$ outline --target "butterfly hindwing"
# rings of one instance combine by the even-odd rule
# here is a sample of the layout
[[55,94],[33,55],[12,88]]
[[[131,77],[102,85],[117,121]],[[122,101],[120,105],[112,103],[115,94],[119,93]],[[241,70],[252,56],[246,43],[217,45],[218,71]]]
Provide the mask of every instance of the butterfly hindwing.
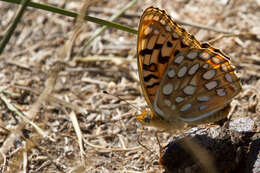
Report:
[[169,65],[161,81],[160,86],[156,95],[154,105],[156,113],[159,114],[170,121],[177,118],[190,123],[197,123],[206,119],[229,104],[232,98],[240,92],[241,87],[237,77],[234,73],[234,69],[230,65],[230,61],[221,55],[206,49],[194,49],[194,48],[187,51],[179,53]]

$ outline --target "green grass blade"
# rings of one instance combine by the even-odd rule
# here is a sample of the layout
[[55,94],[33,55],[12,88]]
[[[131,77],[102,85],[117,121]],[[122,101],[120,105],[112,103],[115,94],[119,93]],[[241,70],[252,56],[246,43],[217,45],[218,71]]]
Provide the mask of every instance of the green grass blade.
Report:
[[[66,10],[59,8],[44,4],[32,2],[29,2],[28,6],[47,11],[59,14],[70,17],[76,18],[78,15],[77,13]],[[85,20],[96,23],[102,25],[106,25],[106,26],[114,28],[125,31],[130,33],[137,34],[137,30],[131,28],[123,25],[118,24],[104,20],[97,18],[89,16],[85,16]],[[19,4],[22,1],[20,0],[0,0],[2,1]]]
[[2,40],[0,44],[0,54],[2,54],[3,50],[4,52],[5,47],[9,41],[13,33],[16,28],[18,23],[21,19],[24,13],[26,8],[27,8],[28,4],[31,1],[29,0],[23,0],[21,1],[20,1],[22,5],[21,5],[20,9],[19,9],[17,14],[10,27],[5,35]]

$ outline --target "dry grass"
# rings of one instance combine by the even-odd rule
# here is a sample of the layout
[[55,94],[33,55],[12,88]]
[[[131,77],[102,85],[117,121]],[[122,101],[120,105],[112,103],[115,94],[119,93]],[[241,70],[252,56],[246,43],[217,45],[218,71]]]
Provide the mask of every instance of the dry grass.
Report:
[[[141,142],[155,152],[151,153],[140,146],[137,141],[141,126],[134,117],[141,110],[147,107],[146,103],[140,91],[136,62],[136,35],[110,28],[93,42],[89,49],[82,51],[83,45],[100,26],[93,23],[78,21],[62,16],[35,9],[28,8],[5,51],[1,56],[0,71],[0,89],[1,93],[0,106],[0,144],[1,148],[0,167],[0,172],[16,172],[20,171],[31,172],[162,172],[163,170],[158,162],[158,146],[154,135],[155,129],[144,129]],[[260,35],[260,2],[256,0],[242,1],[243,0],[219,1],[185,1],[178,0],[174,1],[140,1],[115,22],[137,28],[141,12],[148,6],[158,6],[167,10],[176,19],[190,23],[194,23],[227,31],[242,33],[248,32]],[[259,116],[260,66],[260,42],[250,37],[225,37],[214,42],[214,46],[219,48],[232,57],[232,62],[236,67],[244,89],[242,93],[232,102],[232,117],[249,117],[256,122],[256,132],[259,128]],[[122,8],[130,1],[124,0],[114,0],[112,1],[98,1],[91,5],[87,12],[92,16],[107,19]],[[8,25],[17,10],[17,5],[0,2],[0,38],[4,35]],[[201,41],[205,41],[219,37],[221,33],[190,27],[184,27]],[[82,6],[81,1],[48,1],[47,3],[79,12]],[[103,94],[104,89],[112,95],[121,97],[141,109],[136,110],[128,104],[112,96]],[[169,134],[159,134],[162,145],[166,144]],[[17,112],[24,113],[33,123],[26,122]],[[7,107],[7,103],[15,106],[16,110],[11,110]],[[35,129],[32,123],[36,125],[41,129]],[[8,98],[6,103],[2,98]]]

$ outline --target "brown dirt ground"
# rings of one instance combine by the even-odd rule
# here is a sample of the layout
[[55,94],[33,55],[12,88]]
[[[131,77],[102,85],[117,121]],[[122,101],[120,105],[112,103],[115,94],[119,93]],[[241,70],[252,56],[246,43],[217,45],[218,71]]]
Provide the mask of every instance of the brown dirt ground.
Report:
[[[2,154],[0,158],[0,171],[7,172],[16,172],[24,170],[31,172],[164,172],[158,161],[158,146],[154,134],[155,130],[151,128],[144,128],[141,139],[142,143],[155,152],[152,154],[140,146],[136,140],[142,127],[134,117],[147,106],[140,89],[136,60],[136,35],[112,28],[107,29],[104,33],[93,42],[90,48],[83,52],[82,47],[89,38],[100,26],[90,22],[83,23],[73,45],[64,51],[63,48],[66,41],[71,39],[71,35],[76,23],[74,19],[29,7],[1,57],[0,70],[0,90],[10,103],[15,106],[23,113],[28,113],[46,87],[47,80],[62,52],[68,54],[64,61],[63,67],[57,78],[54,88],[36,112],[33,121],[50,137],[44,137],[37,132],[33,126],[27,123],[21,129],[17,128],[23,120],[0,100],[0,117],[1,127],[0,145]],[[260,0],[245,1],[241,0],[214,0],[202,1],[179,0],[173,1],[140,1],[115,22],[137,29],[140,14],[148,6],[157,6],[166,10],[176,19],[190,23],[195,23],[223,30],[240,32],[249,32],[260,35]],[[260,96],[260,45],[259,41],[250,38],[226,37],[214,43],[214,47],[220,48],[230,56],[243,85],[243,91],[232,101],[232,117],[248,117],[257,122],[260,108],[258,103]],[[130,0],[103,0],[93,4],[87,13],[91,16],[107,19],[126,5]],[[10,21],[17,11],[19,6],[0,1],[0,39],[3,37]],[[200,41],[207,41],[217,37],[222,34],[190,26],[183,26]],[[74,11],[80,11],[81,1],[49,1],[43,2]],[[83,138],[83,147],[85,154],[81,155],[76,133],[70,117],[73,113],[76,115]],[[76,57],[97,58],[93,61],[76,63],[72,60]],[[121,97],[138,108],[138,110],[115,97],[103,94],[104,89],[112,95]],[[166,144],[170,136],[166,132],[159,135],[162,145]],[[99,60],[110,56],[112,60]],[[260,127],[260,123],[256,123],[256,130]],[[81,114],[78,109],[86,111]]]

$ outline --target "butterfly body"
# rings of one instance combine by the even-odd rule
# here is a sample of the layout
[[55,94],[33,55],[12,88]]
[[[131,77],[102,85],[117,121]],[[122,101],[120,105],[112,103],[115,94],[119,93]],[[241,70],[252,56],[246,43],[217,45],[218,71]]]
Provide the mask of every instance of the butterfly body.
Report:
[[180,130],[193,125],[217,121],[227,116],[230,108],[230,103],[235,96],[241,91],[241,86],[228,57],[219,50],[214,48],[206,43],[203,44],[198,41],[190,34],[174,22],[166,12],[157,8],[149,7],[144,12],[139,23],[137,51],[139,75],[140,81],[145,98],[151,110],[145,111],[140,115],[136,117],[142,124],[155,127],[166,130]]

